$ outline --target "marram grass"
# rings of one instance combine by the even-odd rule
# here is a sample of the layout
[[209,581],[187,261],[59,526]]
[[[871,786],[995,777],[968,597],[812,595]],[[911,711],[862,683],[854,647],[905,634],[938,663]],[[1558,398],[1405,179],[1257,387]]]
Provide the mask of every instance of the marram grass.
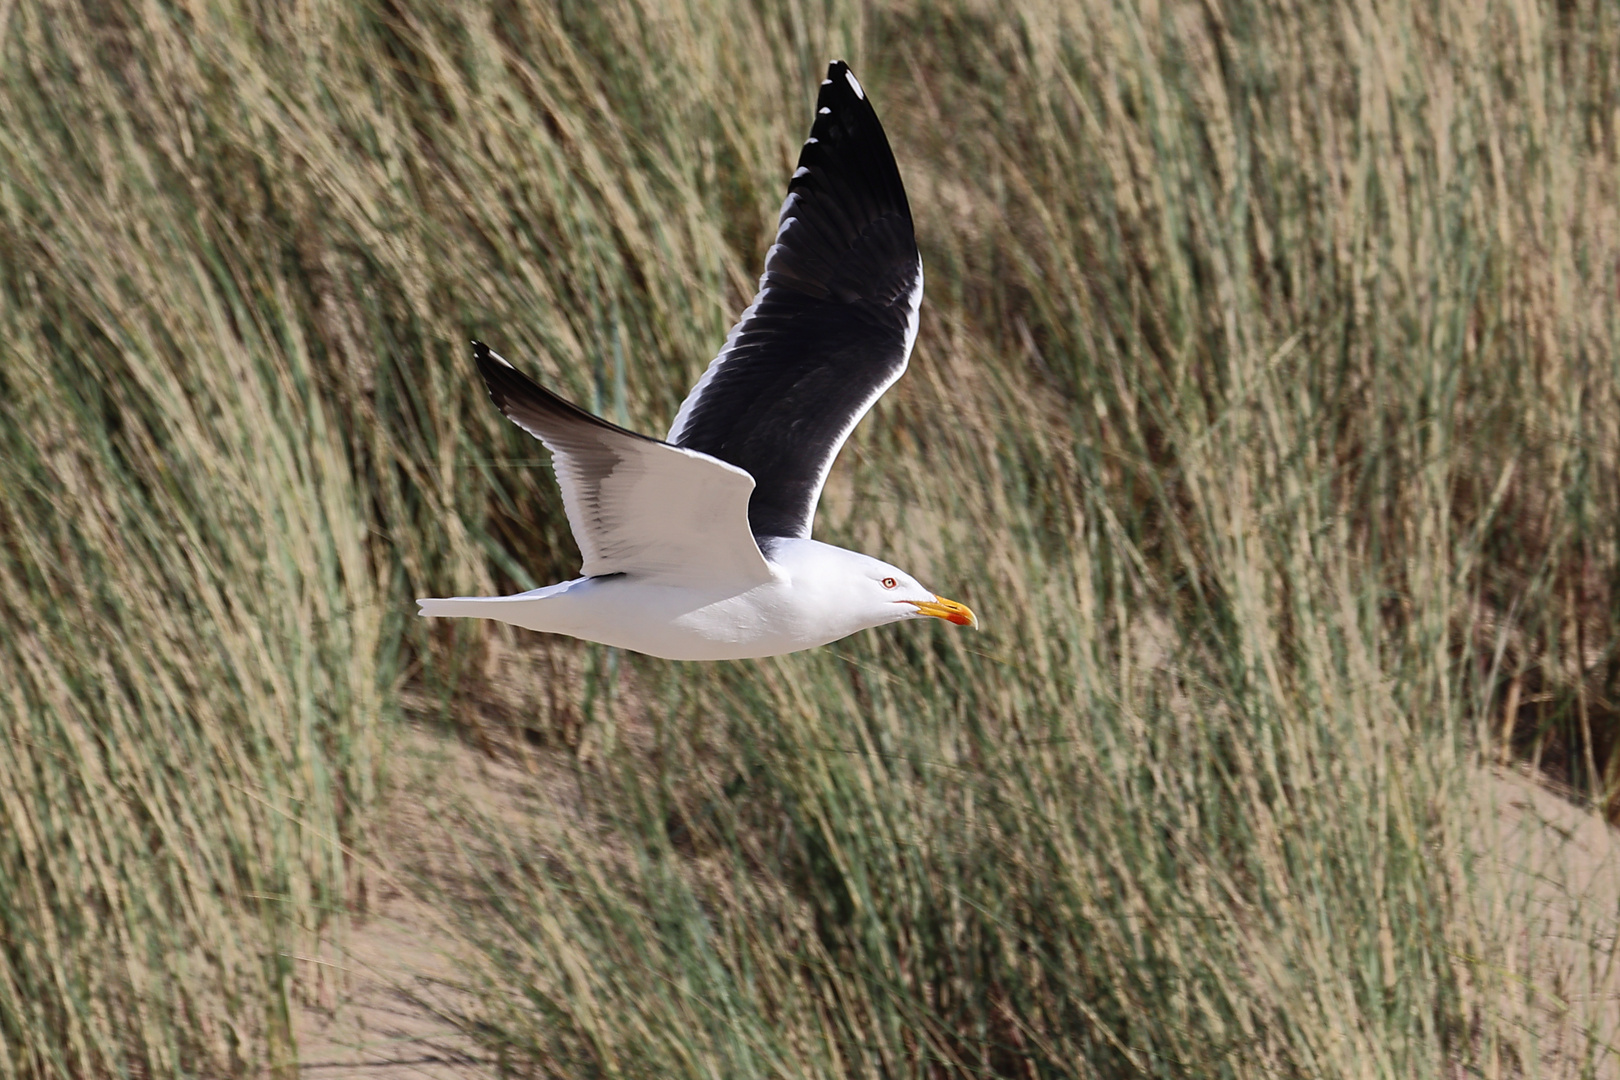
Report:
[[0,1069],[7,1075],[222,1075],[291,1068],[292,955],[313,935],[339,934],[361,891],[347,848],[371,821],[401,683],[419,684],[465,722],[485,634],[545,652],[537,640],[410,619],[410,596],[530,585],[572,572],[572,544],[536,447],[494,414],[465,361],[474,334],[612,419],[658,431],[747,298],[825,60],[850,58],[879,107],[913,197],[929,285],[914,369],[855,435],[829,488],[819,534],[897,560],[985,615],[983,634],[877,632],[784,660],[700,667],[620,658],[619,690],[592,714],[619,734],[576,776],[579,807],[518,825],[455,819],[484,891],[451,909],[472,944],[470,1027],[511,1073],[556,1076],[1600,1076],[1617,1071],[1612,906],[1582,925],[1597,944],[1570,968],[1542,946],[1523,885],[1472,838],[1482,761],[1521,752],[1609,808],[1620,782],[1613,706],[1620,214],[1616,13],[1604,4],[567,5],[398,3],[5,7],[0,15]]

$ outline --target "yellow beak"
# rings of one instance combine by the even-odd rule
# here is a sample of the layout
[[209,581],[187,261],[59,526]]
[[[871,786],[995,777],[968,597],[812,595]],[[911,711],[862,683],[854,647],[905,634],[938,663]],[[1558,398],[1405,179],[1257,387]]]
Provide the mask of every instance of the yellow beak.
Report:
[[976,616],[967,606],[955,601],[936,596],[932,602],[902,601],[914,605],[922,614],[939,618],[958,625],[977,626]]

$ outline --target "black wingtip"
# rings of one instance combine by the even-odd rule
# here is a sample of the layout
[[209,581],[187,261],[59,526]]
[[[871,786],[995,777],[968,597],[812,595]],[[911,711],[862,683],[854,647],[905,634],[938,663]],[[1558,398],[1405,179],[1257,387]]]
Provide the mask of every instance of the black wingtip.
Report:
[[503,414],[511,418],[513,404],[535,395],[548,396],[547,392],[530,378],[507,362],[482,342],[474,339],[472,343],[476,364],[492,400]]
[[629,431],[600,418],[549,390],[494,352],[485,344],[475,339],[472,343],[478,368],[491,398],[501,412],[520,426],[537,434],[539,430],[529,422],[535,415],[546,414],[576,423],[585,423],[648,441],[660,441],[638,433]]
[[893,154],[870,97],[845,61],[833,60],[828,65],[828,77],[819,88],[809,137],[801,150],[796,171],[788,186],[789,192],[807,195],[816,190],[842,205],[840,214],[847,217],[853,210],[864,224],[882,210],[894,210],[910,222],[910,208]]
[[475,359],[481,372],[485,374],[487,381],[490,372],[503,370],[510,371],[520,375],[512,365],[499,355],[494,353],[487,345],[473,338],[472,342]]
[[826,79],[822,83],[822,94],[826,94],[829,87],[835,97],[846,98],[851,95],[858,101],[866,101],[866,94],[863,86],[854,74],[848,63],[842,60],[834,60],[829,62]]

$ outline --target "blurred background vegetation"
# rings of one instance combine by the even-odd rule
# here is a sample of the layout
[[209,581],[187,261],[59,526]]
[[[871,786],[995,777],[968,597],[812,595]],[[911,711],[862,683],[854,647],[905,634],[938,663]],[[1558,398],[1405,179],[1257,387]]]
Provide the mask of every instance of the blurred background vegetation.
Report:
[[[1615,903],[1579,913],[1573,953],[1535,920],[1528,885],[1472,838],[1488,765],[1523,759],[1596,811],[1620,816],[1617,504],[1620,499],[1620,8],[1583,0],[713,2],[23,0],[0,12],[0,1076],[288,1075],[298,956],[361,912],[408,720],[569,776],[567,812],[508,821],[470,809],[448,822],[477,872],[447,914],[467,942],[465,1027],[516,1076],[1589,1076],[1616,1072]],[[913,368],[854,436],[828,489],[817,536],[890,558],[985,616],[983,634],[891,628],[786,659],[710,666],[655,662],[489,626],[416,620],[412,597],[507,591],[573,575],[577,557],[540,451],[492,410],[466,356],[475,335],[610,419],[660,433],[751,292],[826,60],[849,58],[880,110],[910,190],[929,284]]]

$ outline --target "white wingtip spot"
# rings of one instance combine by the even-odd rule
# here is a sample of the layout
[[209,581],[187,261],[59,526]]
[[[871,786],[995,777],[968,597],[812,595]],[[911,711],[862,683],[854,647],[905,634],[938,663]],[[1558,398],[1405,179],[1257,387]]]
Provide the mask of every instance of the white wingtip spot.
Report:
[[807,167],[801,166],[796,169],[791,178],[792,179],[797,179],[809,175],[811,170]]
[[858,99],[864,100],[864,91],[861,85],[852,72],[846,69],[844,73],[848,82]]
[[830,115],[831,111],[830,107],[822,107],[818,109],[818,115]]
[[815,137],[811,137],[806,140],[805,145],[811,145],[819,143],[819,139]]

